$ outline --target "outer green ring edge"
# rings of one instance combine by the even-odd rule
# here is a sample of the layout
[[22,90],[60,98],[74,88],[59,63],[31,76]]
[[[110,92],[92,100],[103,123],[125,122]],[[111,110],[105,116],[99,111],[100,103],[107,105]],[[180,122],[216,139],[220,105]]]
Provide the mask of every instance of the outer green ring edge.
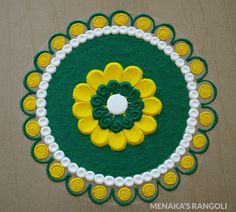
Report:
[[[79,20],[75,20],[69,23],[66,30],[66,35],[62,33],[62,35],[71,40],[71,37],[69,31],[69,27],[74,23],[80,22],[84,24],[88,29],[92,29],[90,27],[90,23],[93,17],[97,15],[101,15],[105,17],[108,21],[109,26],[112,22],[113,15],[119,12],[123,12],[127,14],[131,19],[131,25],[133,25],[138,17],[142,16],[146,16],[153,21],[153,29],[149,32],[154,32],[157,27],[165,25],[171,28],[173,35],[172,40],[171,38],[170,44],[174,45],[177,42],[181,40],[186,41],[190,44],[191,50],[190,54],[186,57],[186,61],[189,62],[193,59],[197,58],[204,62],[205,68],[205,73],[197,79],[197,82],[203,82],[203,80],[206,76],[208,72],[208,67],[207,62],[203,58],[196,56],[192,56],[193,48],[191,41],[182,38],[176,39],[175,38],[176,35],[174,27],[168,23],[162,23],[155,26],[155,22],[153,18],[145,14],[141,14],[132,19],[132,16],[128,12],[120,10],[113,11],[109,17],[102,13],[96,13],[91,16],[90,17],[87,22],[84,22]],[[215,92],[213,99],[209,102],[205,103],[201,103],[203,108],[211,110],[214,114],[215,119],[213,125],[208,129],[203,129],[199,128],[198,131],[204,134],[207,138],[207,143],[203,150],[197,151],[190,148],[188,151],[194,156],[196,160],[196,164],[199,164],[197,158],[194,154],[201,154],[207,151],[209,144],[209,138],[206,133],[214,128],[218,121],[218,116],[216,111],[210,107],[205,106],[214,101],[217,95],[217,90],[215,85],[211,81],[205,80],[210,83],[213,87]],[[40,54],[44,52],[50,53],[51,55],[55,53],[49,45],[49,50],[39,51],[34,57],[34,65],[36,69],[31,71],[26,74],[23,83],[25,88],[30,92],[35,93],[35,91],[27,86],[26,80],[29,74],[33,72],[38,72],[42,74],[44,70],[40,68],[37,64],[37,59]],[[109,195],[109,199],[106,199],[106,201],[99,202],[94,200],[94,198],[91,198],[91,194],[88,195],[92,201],[98,204],[101,204],[109,200],[111,196],[119,205],[124,206],[131,204],[135,200],[137,195],[140,196],[137,188],[134,188],[135,192],[133,198],[127,202],[123,202],[116,198],[115,191],[114,193],[114,188],[112,188]],[[42,163],[47,163],[46,171],[49,178],[55,182],[68,181],[70,177],[70,174],[67,174],[60,179],[56,179],[51,176],[49,172],[49,167],[53,160],[53,157],[46,161],[40,161],[36,160],[37,162]],[[159,179],[156,182],[158,188],[158,185],[168,191],[171,191],[176,189],[180,183],[181,180],[179,172],[183,174],[187,173],[182,173],[176,166],[175,170],[178,177],[178,182],[172,187],[166,187],[161,183]],[[22,130],[24,134],[27,138],[31,140],[36,141],[32,146],[31,153],[34,146],[40,141],[41,137],[37,135],[35,138],[28,136],[25,130],[25,125],[29,119],[36,117],[33,115],[25,120],[23,124],[23,128]],[[71,192],[66,182],[66,187],[69,193],[75,196],[78,196],[83,194],[87,191],[91,189],[91,183],[82,193],[78,194]],[[155,200],[159,194],[159,190],[158,193],[153,199],[148,199],[140,197],[143,201],[148,202]],[[186,174],[191,174],[197,170],[197,165],[196,165],[193,171]],[[55,33],[48,41],[50,44],[50,40],[59,33]],[[35,159],[33,155],[31,156]],[[22,109],[22,103],[21,106]]]

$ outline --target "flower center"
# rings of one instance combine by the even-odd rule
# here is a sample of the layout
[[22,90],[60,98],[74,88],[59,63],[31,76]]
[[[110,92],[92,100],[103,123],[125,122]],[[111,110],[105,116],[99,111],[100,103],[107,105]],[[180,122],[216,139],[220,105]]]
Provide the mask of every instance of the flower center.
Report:
[[126,112],[127,108],[128,108],[128,104],[127,99],[123,96],[119,94],[115,94],[113,95],[112,95],[108,98],[107,103],[107,107],[110,113],[114,115],[120,115]]

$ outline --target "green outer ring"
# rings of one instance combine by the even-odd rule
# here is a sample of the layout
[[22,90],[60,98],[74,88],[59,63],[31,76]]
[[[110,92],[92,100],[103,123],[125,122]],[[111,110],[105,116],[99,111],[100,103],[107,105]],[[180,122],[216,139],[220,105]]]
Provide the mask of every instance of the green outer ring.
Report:
[[208,132],[212,130],[218,122],[218,115],[216,111],[212,108],[211,107],[202,105],[203,110],[204,109],[207,109],[211,111],[212,111],[212,112],[214,115],[214,121],[210,127],[208,128],[200,128],[198,129],[199,131]]
[[176,167],[175,170],[175,171],[177,175],[177,181],[175,185],[171,186],[166,185],[160,181],[160,179],[157,180],[157,182],[160,186],[161,187],[167,191],[172,191],[176,189],[179,185],[181,180],[179,171]]
[[[135,200],[137,196],[138,191],[137,190],[136,188],[133,188],[134,192],[132,193],[134,193],[130,200],[128,201],[123,201],[119,200],[117,196],[116,197],[116,193],[113,187],[112,190],[112,194],[113,198],[115,201],[117,203],[121,206],[126,206],[130,204],[135,201]],[[130,188],[131,190],[133,189],[131,188]]]
[[176,36],[176,32],[174,28],[171,24],[167,23],[162,23],[153,28],[153,30],[151,32],[154,34],[156,30],[160,27],[165,26],[171,29],[172,33],[172,37],[170,41],[170,43],[172,46]]
[[208,133],[202,132],[201,132],[206,138],[206,143],[204,147],[205,148],[203,148],[199,150],[195,149],[197,148],[191,147],[189,148],[189,152],[190,151],[195,154],[201,154],[205,153],[208,149],[210,144],[209,138],[207,134]]
[[105,199],[99,200],[95,198],[92,194],[92,186],[91,184],[88,188],[88,195],[91,201],[92,201],[97,204],[102,204],[106,202],[111,198],[112,194],[112,190],[111,188],[108,192],[108,194]]
[[190,156],[191,154],[194,158],[195,159],[195,163],[193,167],[189,170],[185,170],[179,167],[181,166],[178,165],[176,166],[176,170],[177,169],[179,173],[187,175],[193,174],[197,169],[198,167],[198,161],[194,153],[189,150]]
[[40,140],[35,142],[34,142],[32,146],[31,147],[31,154],[34,160],[39,163],[43,163],[42,164],[51,162],[53,160],[53,156],[51,156],[49,155],[46,159],[42,160],[38,159],[34,154],[34,148],[39,142],[40,144]]
[[149,198],[145,197],[144,196],[139,193],[141,193],[140,188],[139,186],[139,190],[137,187],[136,190],[137,194],[140,199],[146,202],[152,202],[153,201],[158,197],[159,193],[159,188],[157,182],[156,183],[157,192],[153,196]]
[[56,33],[54,34],[49,38],[48,43],[48,48],[50,52],[53,52],[53,54],[58,50],[55,51],[51,44],[51,43],[54,37],[55,38],[57,36],[63,36],[67,41],[68,39],[69,41],[70,37],[63,33]]
[[108,26],[109,24],[109,17],[103,13],[101,12],[97,12],[99,13],[96,13],[91,16],[90,17],[87,22],[87,24],[90,30],[91,29],[94,27],[91,27],[91,23],[92,19],[96,16],[104,16],[102,17],[106,18]]
[[76,196],[80,196],[87,192],[89,187],[90,186],[92,185],[86,185],[85,189],[84,189],[80,192],[75,192],[70,189],[69,184],[70,177],[68,177],[65,181],[65,185],[67,190],[71,195]]
[[189,45],[190,49],[190,51],[188,55],[184,57],[186,60],[187,62],[189,58],[190,59],[192,55],[193,51],[193,46],[192,42],[187,39],[183,38],[178,38],[180,39],[175,39],[172,45],[174,45],[178,42],[182,42],[180,41],[187,43]]
[[[196,152],[196,150],[189,148],[189,152],[193,154],[196,159],[196,164],[197,162],[197,158],[194,154],[201,154],[205,152],[208,148],[209,144],[209,137],[208,137],[206,132],[208,132],[214,128],[218,121],[218,116],[216,111],[211,108],[206,106],[202,104],[202,108],[204,108],[209,109],[213,111],[215,117],[214,122],[210,128],[206,130],[204,129],[199,128],[198,131],[204,134],[207,138],[207,142],[206,147],[202,150]],[[55,182],[66,181],[66,187],[69,193],[75,196],[77,196],[81,195],[87,191],[90,185],[80,194],[76,194],[72,192],[71,191],[68,187],[67,183],[70,177],[69,173],[61,179],[54,179],[50,174],[48,169],[53,160],[52,156],[49,161],[45,162],[48,164],[46,170],[48,177]],[[35,55],[34,60],[34,65],[36,69],[31,71],[26,74],[24,79],[23,82],[24,86],[28,91],[33,92],[34,92],[34,90],[28,87],[26,81],[27,78],[30,73],[34,72],[43,73],[43,71],[37,64],[37,58],[41,53],[46,52],[51,53],[49,54],[53,53],[49,51],[40,51]],[[135,188],[134,196],[132,200],[128,202],[122,202],[116,198],[114,188],[112,188],[110,193],[113,198],[119,205],[124,206],[131,204],[136,198],[139,189]],[[193,59],[199,59],[204,63],[205,67],[205,71],[203,75],[197,79],[197,82],[201,82],[207,74],[208,72],[208,67],[207,62],[203,58],[195,56],[190,56],[185,60],[189,62]],[[178,181],[176,185],[172,187],[167,187],[161,183],[159,179],[155,181],[157,182],[157,188],[158,184],[163,188],[168,191],[171,191],[177,188],[180,183],[181,180],[179,172],[180,172],[176,166],[175,170],[178,177]],[[87,22],[87,25],[86,23],[79,20],[77,20],[70,22],[68,26],[66,31],[69,38],[71,38],[70,34],[69,33],[69,28],[73,23],[80,22],[86,25],[88,30],[90,28],[88,25],[93,17],[102,13],[97,13],[92,16],[91,16]],[[155,28],[155,23],[152,30],[153,33],[157,27],[165,25],[171,28],[173,33],[173,37],[171,40],[171,44],[175,43],[176,42],[175,37],[175,31],[174,27],[170,24],[166,23],[161,23],[163,24],[157,25]],[[40,137],[33,138],[33,137],[28,136],[26,132],[25,131],[25,125],[27,121],[35,117],[30,117],[24,121],[22,130],[25,136],[29,139],[38,142],[40,141]],[[215,91],[213,100],[207,103],[208,104],[212,103],[215,99],[217,95],[217,91],[216,93]],[[104,16],[108,19],[108,23],[111,23],[112,14],[110,17]],[[117,10],[112,13],[113,14],[120,11],[124,12],[126,11],[121,10]],[[216,88],[214,84],[212,82],[208,81],[209,82]],[[140,15],[136,17],[136,18],[141,16],[146,14],[140,14]],[[150,200],[148,200],[140,198],[146,202]],[[128,15],[129,13],[126,12]],[[90,199],[93,201],[91,198]]]
[[28,96],[31,95],[35,95],[35,92],[31,93],[28,93],[23,96],[20,101],[20,105],[22,112],[23,112],[27,115],[31,117],[35,117],[35,110],[31,111],[33,112],[28,112],[28,111],[24,109],[23,104],[24,99]]
[[154,18],[153,18],[147,14],[143,13],[140,14],[134,18],[131,24],[133,26],[135,26],[135,23],[138,18],[142,17],[146,17],[150,19],[152,23],[152,27],[150,28],[153,28],[149,30],[151,31],[154,27],[155,29],[155,22]]
[[86,22],[84,22],[80,20],[73,20],[75,21],[71,21],[67,26],[66,31],[67,36],[71,39],[74,37],[72,36],[71,35],[69,30],[72,25],[76,23],[80,23],[84,25],[88,30],[89,28]]
[[35,89],[33,88],[28,87],[27,82],[27,78],[31,73],[36,72],[40,74],[43,74],[43,71],[39,70],[32,70],[28,72],[25,76],[23,80],[23,84],[26,89],[30,92],[34,92],[35,94]]
[[25,127],[27,123],[30,119],[34,119],[35,117],[36,116],[32,116],[28,118],[23,122],[22,130],[25,136],[29,139],[33,141],[37,141],[41,139],[40,134],[40,133],[35,137],[29,136],[26,131],[25,128]]
[[112,23],[112,20],[115,15],[119,13],[125,13],[127,16],[128,14],[128,16],[130,19],[130,26],[133,22],[133,19],[131,15],[127,12],[123,10],[117,10],[113,12],[112,12],[109,17],[109,25],[113,24]]
[[40,68],[37,63],[37,60],[40,54],[44,53],[48,53],[51,54],[52,57],[53,53],[53,52],[49,50],[42,50],[44,51],[40,51],[34,56],[34,60],[33,60],[35,68],[36,68],[36,70],[43,72],[44,72],[44,69]]

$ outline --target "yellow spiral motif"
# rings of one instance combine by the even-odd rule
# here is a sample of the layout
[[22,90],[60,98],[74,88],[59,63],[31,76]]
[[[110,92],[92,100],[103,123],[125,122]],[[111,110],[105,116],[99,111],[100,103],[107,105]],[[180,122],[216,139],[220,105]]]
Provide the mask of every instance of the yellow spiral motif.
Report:
[[80,192],[84,189],[85,185],[84,180],[82,178],[76,177],[74,178],[72,178],[69,182],[69,186],[72,191],[76,192]]
[[25,130],[26,132],[29,136],[34,137],[38,135],[40,131],[40,128],[37,121],[35,120],[30,120],[26,123],[25,128]]
[[98,185],[94,187],[92,191],[92,195],[97,199],[100,200],[104,199],[107,195],[107,188],[105,186],[101,185]]
[[189,45],[185,42],[179,42],[175,45],[175,49],[177,53],[181,56],[187,56],[189,53],[190,49]]
[[84,33],[85,29],[85,28],[84,24],[80,23],[73,23],[75,24],[71,25],[70,29],[70,33],[74,36],[77,36],[83,33]]
[[193,139],[193,146],[198,149],[200,149],[204,147],[206,143],[206,137],[202,134],[198,134],[194,136]]
[[130,200],[130,199],[132,195],[131,189],[127,187],[123,187],[119,189],[117,194],[119,199],[123,201],[126,201]]
[[36,144],[34,148],[34,153],[35,157],[41,160],[42,160],[48,157],[49,152],[48,149],[47,145],[46,145],[42,143],[38,143],[40,144]]
[[53,164],[52,164],[49,169],[50,175],[53,177],[58,179],[59,178],[60,178],[64,175],[65,171],[65,170],[61,163],[57,162]]
[[32,111],[36,109],[36,98],[33,96],[27,96],[23,101],[23,107],[25,110]]
[[40,74],[36,72],[32,72],[32,73],[28,75],[27,80],[26,79],[27,84],[30,88],[34,88],[38,86],[40,82]]
[[165,26],[161,26],[163,27],[159,27],[156,32],[156,36],[161,40],[165,41],[170,39],[172,37],[172,33],[171,29]]
[[123,13],[117,13],[114,17],[114,22],[115,24],[120,26],[123,25],[127,25],[127,24],[129,20],[129,18],[127,14]]
[[45,68],[48,64],[49,66],[49,64],[51,60],[51,55],[48,53],[44,53],[40,54],[37,60],[38,65],[43,68]]
[[198,90],[200,95],[203,99],[207,99],[211,97],[213,94],[213,90],[211,85],[207,84],[204,84],[200,85],[200,86]]
[[92,26],[95,28],[100,28],[104,27],[107,23],[107,19],[103,16],[95,16],[92,20]]
[[194,59],[194,61],[193,59],[190,65],[191,72],[196,75],[202,74],[202,71],[203,73],[205,67],[204,66],[203,62],[202,61],[198,59]]
[[164,180],[165,184],[170,185],[172,185],[176,184],[177,180],[177,177],[175,173],[170,171],[171,172],[167,172],[164,176]]
[[142,190],[142,192],[145,197],[149,197],[153,196],[156,192],[156,186],[155,185],[151,183],[146,183],[148,184],[143,185]]
[[57,36],[53,38],[51,42],[52,47],[57,50],[63,49],[61,48],[65,45],[66,41],[64,37],[62,36]]
[[191,156],[184,156],[183,158],[182,156],[181,162],[181,166],[185,169],[190,169],[194,166],[195,162],[194,158]]
[[149,18],[145,17],[142,17],[138,18],[136,22],[136,26],[140,29],[144,31],[148,31],[150,30],[152,26],[152,22]]
[[213,117],[212,113],[207,111],[203,112],[200,114],[200,123],[204,126],[208,126],[212,124],[214,118]]

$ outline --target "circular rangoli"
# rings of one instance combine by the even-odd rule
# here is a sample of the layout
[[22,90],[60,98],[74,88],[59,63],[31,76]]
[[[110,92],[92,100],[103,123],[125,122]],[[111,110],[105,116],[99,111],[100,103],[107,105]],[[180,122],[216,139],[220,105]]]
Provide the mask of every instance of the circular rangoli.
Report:
[[174,28],[171,24],[155,22],[153,18],[144,14],[134,17],[124,11],[114,11],[109,17],[100,13],[92,15],[87,22],[76,20],[69,24],[65,33],[56,33],[49,39],[48,50],[38,52],[34,58],[34,68],[25,75],[24,85],[28,93],[22,98],[21,107],[24,113],[30,117],[23,123],[23,131],[27,138],[33,141],[31,153],[36,162],[47,164],[47,173],[49,178],[56,182],[64,181],[68,192],[75,196],[79,196],[87,192],[90,199],[96,203],[104,203],[112,197],[119,205],[128,205],[138,197],[145,201],[153,201],[158,195],[161,187],[167,190],[174,190],[180,183],[180,174],[192,174],[197,168],[197,155],[205,152],[210,144],[207,132],[214,128],[217,122],[217,113],[208,105],[216,99],[217,90],[213,83],[205,79],[208,69],[206,61],[201,57],[193,55],[193,45],[188,39],[176,38]]

